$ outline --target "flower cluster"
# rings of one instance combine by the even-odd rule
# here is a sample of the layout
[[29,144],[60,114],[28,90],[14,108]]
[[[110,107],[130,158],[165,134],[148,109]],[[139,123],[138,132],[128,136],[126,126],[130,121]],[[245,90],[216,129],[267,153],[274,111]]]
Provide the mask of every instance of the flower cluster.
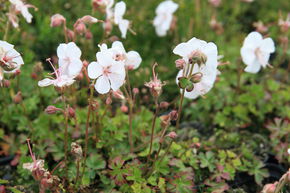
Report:
[[8,43],[8,42],[0,40],[0,81],[3,80],[4,76],[4,73],[14,73],[18,70],[20,69],[21,65],[25,64],[24,63],[24,62],[19,52],[18,52],[14,49],[14,45]]
[[108,93],[111,89],[116,92],[124,83],[126,75],[126,70],[130,70],[138,68],[142,60],[140,56],[137,51],[132,51],[126,52],[122,43],[118,41],[113,43],[111,49],[105,44],[100,45],[100,51],[96,55],[97,61],[89,64],[88,69],[88,74],[90,78],[96,80],[95,85],[95,89],[101,94]]
[[177,60],[177,64],[182,67],[177,76],[177,82],[180,88],[185,90],[184,96],[188,98],[194,99],[205,94],[212,88],[216,78],[218,72],[217,68],[218,60],[217,47],[213,42],[208,43],[202,40],[195,38],[193,38],[187,42],[177,45],[173,51],[173,53],[182,57],[182,59]]

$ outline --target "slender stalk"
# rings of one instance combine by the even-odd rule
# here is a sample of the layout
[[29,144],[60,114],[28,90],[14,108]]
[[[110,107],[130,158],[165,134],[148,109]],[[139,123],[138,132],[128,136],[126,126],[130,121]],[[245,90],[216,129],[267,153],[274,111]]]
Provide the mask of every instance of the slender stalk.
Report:
[[180,102],[178,110],[178,114],[177,117],[178,115],[177,119],[176,124],[176,129],[179,129],[181,115],[183,102],[184,99],[185,89],[183,89],[180,97]]
[[7,39],[10,26],[10,24],[9,20],[7,20],[4,34],[3,39],[5,42]]
[[82,179],[85,172],[86,164],[87,155],[88,147],[88,135],[89,125],[91,110],[91,104],[93,97],[93,85],[94,84],[90,85],[90,93],[88,109],[86,124],[85,139],[84,157],[83,164],[83,168],[81,176],[80,180],[81,179]]
[[133,136],[132,132],[133,128],[132,124],[133,118],[133,112],[134,102],[132,94],[131,86],[129,76],[128,69],[126,69],[126,77],[128,88],[128,92],[129,98],[128,103],[129,101],[129,137],[130,151],[132,154],[133,150],[134,147],[133,146],[134,143],[133,142]]
[[150,157],[150,156],[152,152],[153,141],[154,137],[154,133],[156,121],[159,111],[159,108],[158,99],[159,98],[155,97],[155,104],[156,108],[152,123],[151,131],[150,146],[149,152],[148,155],[148,161]]
[[65,156],[64,160],[65,164],[65,176],[68,180],[68,165],[67,167],[68,159],[68,111],[67,113],[68,108],[65,100],[64,91],[62,94],[62,98],[64,105],[64,114],[65,122],[64,139],[64,146]]
[[78,158],[77,163],[77,169],[76,167],[77,171],[75,172],[77,172],[76,175],[75,184],[77,187],[79,178],[80,170],[80,161]]
[[65,42],[68,43],[67,31],[66,22],[66,20],[63,25],[63,31],[65,39]]

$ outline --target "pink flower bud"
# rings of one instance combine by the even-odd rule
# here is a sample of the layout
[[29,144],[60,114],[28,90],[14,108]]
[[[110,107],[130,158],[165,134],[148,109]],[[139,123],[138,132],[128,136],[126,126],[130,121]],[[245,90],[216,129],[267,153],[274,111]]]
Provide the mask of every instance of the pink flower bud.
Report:
[[120,108],[123,113],[127,113],[128,111],[128,107],[126,105],[122,105],[121,108]]
[[82,80],[84,76],[82,72],[80,72],[75,79],[79,81]]
[[109,35],[111,33],[113,26],[112,27],[112,22],[110,20],[106,20],[104,24],[104,29],[107,35]]
[[209,0],[209,2],[212,6],[217,7],[221,4],[221,0]]
[[83,16],[80,20],[84,23],[87,24],[91,24],[99,22],[100,21],[96,18],[89,15],[85,15],[87,16]]
[[178,116],[178,112],[176,110],[172,110],[169,114],[170,115],[170,119],[173,120],[177,120]]
[[74,40],[75,34],[72,30],[68,29],[66,30],[66,34],[69,40]]
[[19,92],[14,96],[13,101],[14,103],[18,104],[22,102],[22,95],[21,91],[17,91]]
[[33,72],[32,72],[31,74],[31,78],[35,80],[37,80],[37,76],[38,78],[37,73]]
[[112,102],[112,100],[110,96],[108,98],[107,96],[106,103],[108,105],[110,105]]
[[184,59],[179,59],[175,61],[176,67],[176,68],[181,69],[183,69],[186,63]]
[[138,94],[139,93],[139,89],[137,88],[133,88],[133,92],[134,94]]
[[266,184],[263,189],[262,192],[263,193],[274,193],[276,188],[276,184]]
[[85,38],[88,39],[88,40],[93,38],[93,35],[91,31],[87,30],[85,34]]
[[17,69],[14,73],[15,77],[16,76],[21,74],[21,70],[19,69]]
[[52,27],[56,27],[60,26],[66,22],[66,20],[63,16],[59,14],[56,14],[51,17],[51,22],[50,26]]
[[160,104],[160,108],[165,109],[167,109],[170,104],[168,102],[164,101],[163,100]]
[[85,68],[88,67],[89,62],[86,60],[84,60],[83,63],[83,65]]
[[171,132],[167,135],[167,136],[171,138],[171,139],[175,139],[177,136],[177,134],[173,131]]
[[48,114],[54,114],[62,109],[57,108],[54,106],[51,105],[49,106],[45,109],[45,112]]
[[124,100],[125,98],[125,97],[121,90],[116,90],[118,91],[112,91],[113,97],[117,98],[118,99]]
[[84,23],[82,22],[76,22],[74,26],[74,28],[76,32],[76,33],[80,34],[84,34],[86,31],[86,27]]
[[68,110],[68,115],[72,118],[76,117],[75,116],[75,110],[71,107],[69,107]]
[[8,80],[3,80],[3,85],[5,88],[9,88],[10,86],[10,81]]

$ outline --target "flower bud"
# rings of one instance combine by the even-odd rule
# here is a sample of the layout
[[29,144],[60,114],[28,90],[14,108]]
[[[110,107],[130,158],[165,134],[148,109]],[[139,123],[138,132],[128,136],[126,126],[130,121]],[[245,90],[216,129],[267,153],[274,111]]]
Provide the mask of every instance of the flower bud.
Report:
[[85,15],[87,16],[83,16],[80,20],[84,23],[87,24],[91,24],[99,22],[100,21],[96,18],[89,15]]
[[133,93],[136,94],[134,95],[139,94],[139,89],[137,88],[133,88]]
[[164,101],[163,100],[160,104],[160,108],[165,109],[167,109],[170,104],[168,102]]
[[106,20],[104,24],[104,28],[106,35],[109,35],[111,32],[113,28],[112,23],[109,19],[107,20]]
[[74,24],[74,28],[76,32],[76,33],[80,34],[84,34],[86,31],[86,27],[84,23],[82,22],[78,22],[78,21]]
[[174,121],[176,121],[178,117],[178,112],[176,110],[172,110],[169,114],[170,115],[170,119]]
[[195,51],[193,52],[192,52],[190,56],[190,60],[189,60],[191,64],[195,64],[196,63],[200,65],[203,64],[205,64],[207,60],[207,58],[205,54],[199,51]]
[[72,30],[68,29],[66,30],[66,34],[69,40],[74,40],[75,34]]
[[125,98],[125,97],[121,90],[116,90],[118,91],[112,91],[113,96],[112,94],[112,96],[118,99],[124,100]]
[[37,80],[37,77],[38,79],[37,73],[33,72],[31,74],[31,78],[35,80]]
[[14,73],[15,77],[16,76],[21,74],[21,70],[19,69],[17,69]]
[[72,142],[71,145],[71,153],[77,158],[75,159],[80,159],[84,156],[83,155],[82,147],[78,144],[74,142]]
[[19,92],[14,96],[13,101],[16,105],[17,104],[21,103],[23,99],[22,100],[22,95],[21,91],[17,91]]
[[262,192],[263,193],[274,193],[276,188],[276,184],[266,184],[263,189]]
[[209,2],[212,6],[217,7],[221,4],[221,0],[209,0]]
[[91,107],[92,111],[96,111],[99,107],[99,103],[95,100],[94,99],[91,103]]
[[80,72],[75,79],[79,81],[82,80],[84,76],[82,72]]
[[9,88],[10,86],[10,81],[8,80],[3,80],[3,85],[5,88]]
[[93,35],[91,31],[87,30],[85,34],[85,38],[89,40],[93,38]]
[[68,113],[69,117],[74,118],[75,116],[75,110],[71,107],[68,108]]
[[184,59],[179,59],[175,61],[176,67],[176,68],[181,69],[183,69],[186,63]]
[[120,108],[123,113],[127,113],[128,111],[128,107],[126,105],[122,105],[121,108]]
[[113,102],[112,101],[111,96],[108,96],[106,100],[106,104],[109,105]]
[[203,76],[203,74],[199,72],[194,74],[193,74],[190,79],[193,83],[196,83],[200,82]]
[[57,112],[61,110],[61,109],[55,107],[55,106],[50,105],[45,109],[45,113],[50,114],[55,114]]
[[56,14],[51,17],[51,22],[50,26],[52,27],[56,27],[60,26],[65,23],[66,19],[61,15],[60,14]]
[[171,139],[175,139],[177,136],[177,134],[173,131],[171,132],[167,135],[167,136],[171,138]]
[[0,185],[0,192],[2,193],[6,193],[6,189],[4,185]]
[[89,63],[87,60],[84,60],[83,63],[83,67],[86,67],[84,68],[88,67]]

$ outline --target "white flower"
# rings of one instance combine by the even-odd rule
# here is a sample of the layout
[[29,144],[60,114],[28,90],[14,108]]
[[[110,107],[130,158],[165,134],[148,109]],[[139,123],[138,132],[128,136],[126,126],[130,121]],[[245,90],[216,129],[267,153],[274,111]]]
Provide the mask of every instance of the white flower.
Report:
[[[196,38],[192,38],[192,39],[185,43],[180,43],[182,44],[177,45],[173,52],[174,53],[182,57],[186,63],[185,71],[190,71],[193,64],[193,69],[191,75],[196,74],[200,74],[200,81],[194,84],[194,89],[189,92],[185,91],[185,97],[193,99],[197,98],[199,96],[206,94],[212,88],[216,78],[218,72],[217,68],[218,60],[217,47],[214,43],[210,42],[208,43],[202,40]],[[193,63],[192,57],[196,56],[203,57],[205,61],[205,64],[201,64]],[[183,70],[180,70],[177,76],[177,82],[179,77],[190,76],[189,74],[183,73],[184,68]]]
[[31,163],[25,163],[23,164],[23,168],[28,170],[32,172],[39,169],[41,170],[45,170],[44,167],[44,160],[35,160]]
[[65,75],[73,77],[77,76],[81,71],[83,64],[80,58],[81,56],[81,51],[74,42],[69,42],[71,43],[65,44],[63,43],[58,46],[57,51],[57,55],[59,59],[59,67],[62,72],[63,75]]
[[274,52],[275,50],[275,46],[273,41],[271,38],[267,38],[263,39],[262,35],[260,33],[256,32],[251,32],[245,39],[243,45],[241,49],[241,54],[243,62],[248,66],[245,69],[246,72],[253,73],[257,73],[261,68],[262,67],[260,66],[265,67],[268,65],[268,61],[270,57],[270,54]]
[[88,69],[88,76],[92,79],[96,79],[95,88],[100,94],[104,94],[108,93],[111,88],[113,91],[117,91],[123,84],[125,80],[125,71],[124,62],[114,60],[113,56],[113,52],[111,50],[107,49],[108,50],[103,50],[100,52],[96,53],[97,62],[93,62],[89,64]]
[[142,59],[138,52],[134,51],[132,51],[126,52],[126,51],[121,41],[116,41],[114,42],[113,43],[111,48],[110,48],[105,44],[99,45],[101,51],[108,50],[110,50],[113,54],[113,59],[115,59],[117,61],[123,61],[126,68],[130,70],[135,69],[137,69],[140,65],[142,61]]
[[29,13],[28,8],[35,8],[34,6],[29,4],[25,4],[20,0],[9,0],[12,4],[14,7],[16,11],[21,12],[21,13],[25,19],[28,23],[31,23],[32,19],[33,16]]
[[8,43],[8,42],[0,40],[0,80],[2,80],[4,75],[4,73],[13,73],[17,70],[20,69],[21,65],[25,64],[20,54],[14,49],[14,45]]
[[126,10],[126,4],[122,1],[117,3],[116,4],[114,10],[114,23],[118,25],[122,35],[122,38],[126,38],[127,31],[129,27],[129,23],[130,23],[128,20],[124,19],[123,18],[124,15]]
[[158,36],[165,36],[167,32],[170,28],[172,21],[173,17],[173,13],[177,10],[178,6],[179,5],[170,0],[168,0],[159,4],[156,10],[156,17],[154,18],[153,25],[155,26],[156,32]]
[[71,42],[67,44],[60,44],[58,48],[57,49],[57,53],[59,60],[59,69],[56,69],[49,60],[48,62],[49,62],[54,70],[54,75],[55,73],[56,78],[46,78],[38,82],[38,85],[41,87],[50,86],[48,85],[53,85],[56,87],[61,87],[68,86],[74,83],[74,79],[81,71],[83,65],[81,60],[80,59],[81,54],[81,50],[77,47],[75,43]]

